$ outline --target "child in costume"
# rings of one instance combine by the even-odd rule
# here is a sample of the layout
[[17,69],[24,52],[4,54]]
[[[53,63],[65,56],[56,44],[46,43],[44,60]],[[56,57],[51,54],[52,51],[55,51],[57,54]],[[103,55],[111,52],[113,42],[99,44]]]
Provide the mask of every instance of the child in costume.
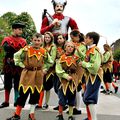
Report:
[[[66,40],[65,36],[62,34],[58,34],[56,37],[56,43],[57,49],[56,62],[61,56],[62,55],[65,53],[64,49],[64,45]],[[58,96],[58,91],[60,84],[59,78],[56,74],[55,72],[54,77],[54,82],[53,83],[55,92]],[[59,110],[59,106],[57,106],[52,109],[56,110]],[[63,110],[65,110],[69,107],[65,106],[64,105]]]
[[[76,46],[75,54],[79,57],[80,61],[83,61],[85,57],[86,50],[86,46],[84,40],[84,35],[83,34],[78,31],[80,30],[75,29],[70,32],[71,41],[74,42],[75,48]],[[82,86],[85,86],[84,73],[84,69],[80,66],[78,73],[79,71],[79,83],[80,83],[77,90],[76,95],[76,102],[75,106],[73,110],[73,113],[74,115],[81,114],[80,106],[81,92]]]
[[[43,85],[43,89],[40,94],[39,103],[37,107],[36,105],[36,108],[40,108],[47,109],[48,108],[48,104],[50,96],[50,91],[53,86],[53,82],[54,72],[55,74],[54,70],[54,66],[51,66],[49,70],[48,70],[46,75],[44,77]],[[54,38],[52,33],[50,32],[45,32],[44,37],[44,43],[43,47],[44,47],[51,57],[53,62],[55,63],[56,53],[56,45],[54,43]],[[45,102],[43,106],[42,108],[42,105],[44,93],[45,90]]]
[[79,61],[79,57],[74,54],[75,50],[75,46],[74,46],[73,42],[66,42],[65,45],[65,52],[56,63],[56,73],[58,76],[60,80],[60,86],[58,91],[59,103],[59,115],[57,117],[58,120],[64,120],[63,115],[63,105],[64,107],[67,103],[69,107],[69,115],[68,120],[74,120],[73,113],[73,107],[75,104],[76,91],[78,84],[79,78],[78,80],[77,68]]
[[103,59],[102,66],[104,72],[103,76],[103,80],[105,85],[105,90],[101,91],[102,93],[111,94],[112,93],[111,86],[112,84],[115,90],[115,93],[117,93],[118,89],[118,87],[114,84],[113,79],[112,73],[113,69],[113,63],[112,65],[113,61],[113,57],[111,48],[108,44],[104,44],[103,47],[104,47],[104,51],[105,51],[103,55]]
[[30,109],[29,120],[35,120],[35,116],[34,113],[35,109],[35,105],[37,104],[39,99],[39,95],[42,89],[43,85],[43,79],[44,73],[45,75],[53,62],[50,56],[46,50],[42,47],[41,46],[43,43],[43,39],[41,34],[38,33],[34,35],[32,40],[32,44],[24,47],[24,48],[19,50],[18,52],[14,54],[14,57],[15,65],[19,66],[23,68],[21,75],[19,86],[20,95],[17,100],[17,105],[16,110],[14,116],[11,117],[6,120],[20,120],[20,114],[22,109],[25,105],[25,103],[28,97],[29,94],[30,96],[29,102],[30,106]]
[[102,57],[102,56],[97,46],[99,40],[99,36],[100,37],[98,33],[94,32],[90,32],[86,34],[85,42],[88,48],[87,52],[86,50],[86,55],[85,60],[80,62],[79,65],[80,65],[84,68],[85,68],[86,71],[85,72],[86,88],[83,96],[83,100],[86,106],[87,114],[87,118],[83,120],[97,120],[97,117],[95,108],[95,104],[97,104],[98,100],[98,96],[99,90],[101,83],[102,78],[103,80],[103,71],[101,67]]

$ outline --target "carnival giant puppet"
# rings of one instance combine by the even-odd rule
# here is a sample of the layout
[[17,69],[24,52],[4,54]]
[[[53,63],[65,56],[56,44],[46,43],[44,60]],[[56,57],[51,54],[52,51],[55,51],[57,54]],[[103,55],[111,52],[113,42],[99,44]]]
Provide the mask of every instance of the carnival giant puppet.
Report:
[[51,16],[47,11],[46,9],[45,11],[42,23],[40,32],[42,33],[40,34],[44,34],[47,31],[49,31],[53,33],[54,37],[58,34],[61,33],[66,37],[66,41],[68,38],[68,31],[69,27],[72,29],[78,29],[78,27],[76,21],[70,17],[66,16],[63,15],[63,12],[67,3],[67,1],[65,0],[52,0],[54,11],[55,12],[54,15]]

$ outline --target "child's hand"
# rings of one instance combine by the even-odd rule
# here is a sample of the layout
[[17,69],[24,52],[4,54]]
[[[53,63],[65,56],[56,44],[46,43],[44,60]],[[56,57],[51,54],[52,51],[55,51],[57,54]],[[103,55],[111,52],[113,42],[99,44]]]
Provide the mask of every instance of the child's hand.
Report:
[[43,74],[46,75],[47,73],[47,71],[45,70],[43,70]]
[[79,66],[82,66],[82,62],[79,62]]
[[68,76],[67,80],[70,81],[72,80],[72,77],[70,76]]

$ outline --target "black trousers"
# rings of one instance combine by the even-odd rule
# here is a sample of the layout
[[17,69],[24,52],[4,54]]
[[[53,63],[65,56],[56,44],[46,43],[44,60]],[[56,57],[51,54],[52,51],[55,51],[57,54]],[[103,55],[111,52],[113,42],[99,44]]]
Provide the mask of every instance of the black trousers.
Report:
[[[39,95],[40,93],[37,91],[36,88],[33,94],[30,88],[27,91],[26,93],[23,92],[23,88],[22,87],[20,88],[19,96],[17,100],[17,105],[24,107],[25,106],[26,101],[28,97],[28,95],[30,98],[29,98],[29,104],[33,104],[34,105],[38,103],[39,100]],[[29,95],[30,95],[30,96]]]

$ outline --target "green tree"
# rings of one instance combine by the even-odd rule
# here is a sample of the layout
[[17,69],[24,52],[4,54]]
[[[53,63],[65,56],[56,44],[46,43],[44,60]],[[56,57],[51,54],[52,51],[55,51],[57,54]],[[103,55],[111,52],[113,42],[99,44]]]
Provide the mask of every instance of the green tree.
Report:
[[[32,18],[27,12],[23,12],[19,15],[16,14],[12,12],[8,12],[4,14],[0,17],[0,44],[1,42],[2,41],[4,37],[11,35],[12,31],[11,27],[14,22],[20,22],[18,21],[24,22],[26,26],[24,30],[23,28],[23,33],[22,37],[24,37],[27,41],[29,44],[33,34],[36,33],[36,29],[35,24]],[[3,63],[4,52],[2,48],[0,46],[0,69]]]
[[8,12],[4,14],[0,17],[3,19],[8,23],[8,28],[11,29],[11,25],[12,25],[14,20],[17,18],[17,14],[16,14],[13,12]]
[[113,53],[114,59],[120,61],[120,49],[117,50]]
[[29,44],[32,38],[33,34],[37,32],[36,29],[35,23],[34,22],[31,16],[26,12],[22,12],[21,14],[17,16],[17,17],[14,21],[14,22],[19,21],[17,22],[21,21],[24,22],[26,26],[23,30],[23,36],[27,41],[28,45]]
[[[11,29],[9,29],[8,21],[7,23],[6,20],[3,19],[3,17],[0,17],[0,45],[2,41],[4,37],[5,37],[11,34]],[[5,55],[3,48],[0,46],[0,70],[2,68],[4,55]]]

